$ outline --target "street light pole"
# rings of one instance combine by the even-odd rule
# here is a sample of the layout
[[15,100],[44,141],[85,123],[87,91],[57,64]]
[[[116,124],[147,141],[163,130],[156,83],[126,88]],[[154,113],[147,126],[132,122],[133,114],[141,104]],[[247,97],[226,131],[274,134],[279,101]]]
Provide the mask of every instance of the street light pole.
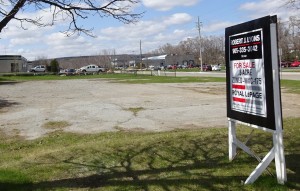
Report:
[[142,42],[140,39],[140,63],[139,66],[141,70],[142,68]]
[[198,27],[199,37],[199,59],[201,67],[201,71],[203,71],[202,54],[202,50],[201,37],[201,30],[202,22],[200,22],[199,17],[198,15],[197,29]]

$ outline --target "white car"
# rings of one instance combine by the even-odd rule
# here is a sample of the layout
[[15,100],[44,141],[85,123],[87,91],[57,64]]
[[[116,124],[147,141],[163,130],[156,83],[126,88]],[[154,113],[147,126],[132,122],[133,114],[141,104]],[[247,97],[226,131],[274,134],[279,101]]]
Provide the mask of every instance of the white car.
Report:
[[35,66],[35,67],[30,69],[30,72],[45,72],[46,71],[46,67],[43,65],[37,65],[39,66]]
[[81,67],[80,70],[81,72],[86,73],[96,73],[105,72],[105,68],[102,68],[96,65],[86,65],[88,66]]
[[221,71],[221,67],[218,65],[213,65],[212,67],[212,71]]

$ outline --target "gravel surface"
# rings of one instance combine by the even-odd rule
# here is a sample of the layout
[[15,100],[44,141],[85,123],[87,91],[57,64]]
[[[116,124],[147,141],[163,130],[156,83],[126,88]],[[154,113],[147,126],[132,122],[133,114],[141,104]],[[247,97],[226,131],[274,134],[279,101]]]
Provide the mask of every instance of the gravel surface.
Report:
[[[34,139],[45,135],[50,132],[59,129],[54,125],[63,122],[67,125],[61,129],[68,132],[85,133],[94,133],[112,131],[164,131],[176,129],[181,129],[211,127],[227,127],[226,108],[226,92],[224,83],[205,83],[151,84],[126,84],[114,83],[101,79],[93,79],[91,80],[73,80],[51,81],[34,81],[15,83],[1,83],[0,88],[0,129],[9,135],[18,135],[28,139]],[[300,109],[299,104],[295,102],[297,95],[283,93],[283,113],[285,117],[289,116],[300,117]],[[45,125],[50,123],[54,124],[52,129]]]

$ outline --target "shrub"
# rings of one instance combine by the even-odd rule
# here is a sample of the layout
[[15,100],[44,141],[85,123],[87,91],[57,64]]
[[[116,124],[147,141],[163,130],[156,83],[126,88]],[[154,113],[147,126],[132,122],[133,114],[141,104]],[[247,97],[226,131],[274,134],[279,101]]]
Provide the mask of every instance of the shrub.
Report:
[[59,64],[57,60],[55,59],[53,60],[52,60],[50,64],[51,69],[51,73],[52,72],[56,73],[59,72]]

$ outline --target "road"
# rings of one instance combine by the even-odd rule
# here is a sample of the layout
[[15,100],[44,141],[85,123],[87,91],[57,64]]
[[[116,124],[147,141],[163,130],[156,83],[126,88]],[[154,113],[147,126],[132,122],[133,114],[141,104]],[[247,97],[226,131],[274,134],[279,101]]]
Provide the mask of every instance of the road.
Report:
[[300,72],[281,72],[280,75],[281,75],[281,79],[296,80],[300,80]]

